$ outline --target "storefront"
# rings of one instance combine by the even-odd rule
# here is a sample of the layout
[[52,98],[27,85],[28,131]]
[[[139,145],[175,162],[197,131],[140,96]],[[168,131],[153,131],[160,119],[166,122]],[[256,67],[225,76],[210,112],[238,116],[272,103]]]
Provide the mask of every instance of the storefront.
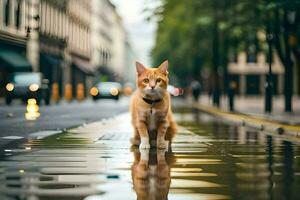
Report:
[[3,43],[0,40],[0,96],[3,96],[5,91],[5,86],[10,75],[11,74],[17,72],[28,72],[32,71],[32,69],[31,65],[26,58],[26,51],[25,47],[19,46],[10,45]]
[[73,56],[72,59],[71,73],[72,81],[72,91],[73,97],[79,99],[77,100],[81,100],[87,96],[89,88],[92,86],[94,73],[93,68],[89,61],[89,60],[77,56]]

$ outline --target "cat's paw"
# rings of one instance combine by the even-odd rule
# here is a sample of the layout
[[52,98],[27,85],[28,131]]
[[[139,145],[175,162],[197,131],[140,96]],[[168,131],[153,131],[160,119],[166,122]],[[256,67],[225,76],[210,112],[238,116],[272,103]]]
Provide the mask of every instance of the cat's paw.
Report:
[[141,150],[150,149],[150,144],[148,143],[144,143],[142,142],[139,147],[140,149]]
[[168,147],[169,142],[166,140],[160,140],[162,141],[158,141],[157,144],[157,148],[160,149],[167,149]]
[[141,142],[140,139],[133,137],[134,138],[130,138],[130,141],[133,146],[139,146]]

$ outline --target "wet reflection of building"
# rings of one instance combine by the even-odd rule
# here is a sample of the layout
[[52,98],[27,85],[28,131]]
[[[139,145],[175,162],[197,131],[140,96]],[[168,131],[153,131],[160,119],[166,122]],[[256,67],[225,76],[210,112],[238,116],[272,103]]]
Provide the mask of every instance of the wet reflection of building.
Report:
[[145,150],[140,151],[136,150],[134,153],[134,161],[132,167],[132,174],[133,186],[135,191],[137,195],[137,200],[167,200],[171,181],[170,169],[170,165],[172,160],[171,157],[171,153],[167,153],[163,150],[153,151]]

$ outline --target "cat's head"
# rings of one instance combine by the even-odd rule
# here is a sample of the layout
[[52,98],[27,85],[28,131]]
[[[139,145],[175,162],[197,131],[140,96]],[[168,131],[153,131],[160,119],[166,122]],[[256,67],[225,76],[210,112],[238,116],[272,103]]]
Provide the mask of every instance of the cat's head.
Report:
[[155,68],[147,68],[142,64],[138,62],[136,62],[137,77],[137,86],[141,91],[144,97],[152,99],[161,98],[166,91],[169,80],[168,77],[168,62],[166,59],[159,67]]

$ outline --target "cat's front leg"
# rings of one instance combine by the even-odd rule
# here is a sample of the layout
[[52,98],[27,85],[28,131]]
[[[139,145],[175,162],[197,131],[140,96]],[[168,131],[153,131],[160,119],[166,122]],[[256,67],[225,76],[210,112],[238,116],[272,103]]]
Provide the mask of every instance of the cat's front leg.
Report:
[[168,123],[166,119],[165,119],[161,121],[158,128],[157,139],[157,148],[162,149],[167,149],[168,147],[169,142],[165,140],[165,135],[168,127]]
[[135,146],[139,146],[141,142],[140,136],[137,128],[134,128],[134,135],[130,140],[131,144]]
[[145,123],[146,122],[141,121],[139,127],[138,126],[138,131],[140,135],[141,142],[139,148],[142,149],[150,149],[149,137],[147,127]]

